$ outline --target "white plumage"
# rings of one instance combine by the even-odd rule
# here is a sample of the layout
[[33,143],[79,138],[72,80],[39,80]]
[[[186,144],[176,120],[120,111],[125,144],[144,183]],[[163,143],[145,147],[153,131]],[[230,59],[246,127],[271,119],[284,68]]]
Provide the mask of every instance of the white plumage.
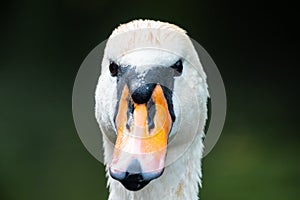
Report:
[[[113,31],[107,42],[102,64],[102,71],[98,83],[95,96],[96,104],[95,111],[96,117],[104,136],[103,139],[105,156],[104,156],[107,172],[109,191],[109,199],[113,200],[140,199],[138,200],[162,199],[169,200],[198,199],[199,185],[201,186],[201,161],[203,149],[202,138],[205,136],[203,131],[207,115],[207,109],[206,105],[208,96],[206,77],[196,52],[191,41],[184,31],[177,26],[167,23],[149,20],[137,20],[121,25]],[[163,174],[158,178],[152,181],[142,189],[138,191],[128,191],[119,181],[113,180],[108,172],[108,168],[111,161],[114,149],[114,145],[111,141],[116,137],[116,128],[114,122],[114,116],[117,103],[117,80],[109,74],[109,65],[112,61],[120,65],[126,65],[136,66],[136,70],[142,80],[143,74],[149,70],[154,66],[158,66],[168,67],[181,58],[183,58],[183,70],[182,75],[174,78],[174,94],[180,97],[180,102],[173,98],[174,110],[176,116],[176,120],[173,125],[170,135],[183,134],[193,131],[197,131],[195,138],[187,138],[193,141],[188,149],[173,163],[166,167]],[[176,149],[172,148],[172,153],[167,153],[167,160],[172,160],[172,156],[176,156]],[[192,107],[196,104],[192,100],[191,95],[196,96],[198,108]],[[200,109],[196,113],[195,109]]]

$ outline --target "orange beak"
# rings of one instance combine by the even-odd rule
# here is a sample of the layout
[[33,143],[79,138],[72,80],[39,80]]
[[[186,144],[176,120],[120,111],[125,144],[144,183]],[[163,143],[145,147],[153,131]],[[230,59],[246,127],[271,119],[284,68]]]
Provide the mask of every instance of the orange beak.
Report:
[[[160,176],[163,172],[167,148],[168,135],[172,125],[172,120],[168,108],[167,100],[166,100],[161,86],[157,84],[152,93],[151,99],[153,103],[151,108],[147,103],[141,104],[134,103],[130,97],[130,93],[126,84],[124,88],[119,102],[119,106],[115,121],[117,132],[117,139],[115,145],[113,157],[110,167],[110,173],[112,177],[122,182],[126,178],[131,175],[135,175],[139,174],[140,178],[148,182]],[[154,108],[154,116],[152,116],[152,122],[150,126],[149,118],[150,109],[153,113]],[[129,104],[133,105],[133,113],[128,114]]]

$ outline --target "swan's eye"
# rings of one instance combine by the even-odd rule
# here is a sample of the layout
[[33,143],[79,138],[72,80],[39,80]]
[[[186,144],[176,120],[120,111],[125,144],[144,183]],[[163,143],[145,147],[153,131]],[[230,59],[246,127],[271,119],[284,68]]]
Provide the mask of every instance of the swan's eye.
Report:
[[112,77],[113,76],[114,77],[118,75],[119,67],[115,62],[111,62],[109,66],[109,69]]
[[171,66],[171,68],[175,69],[176,70],[175,75],[177,76],[181,75],[183,68],[182,60],[178,60],[176,63]]

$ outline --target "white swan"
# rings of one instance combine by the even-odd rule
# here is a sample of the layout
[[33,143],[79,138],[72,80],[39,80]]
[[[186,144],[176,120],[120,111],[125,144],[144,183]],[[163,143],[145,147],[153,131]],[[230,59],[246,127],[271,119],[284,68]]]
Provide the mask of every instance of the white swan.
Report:
[[[108,179],[109,192],[109,199],[114,200],[141,199],[145,200],[160,199],[172,200],[181,199],[193,200],[198,198],[199,184],[201,187],[201,160],[203,149],[204,126],[207,116],[207,109],[206,105],[208,96],[206,77],[196,52],[191,41],[184,30],[172,24],[149,20],[137,20],[121,25],[113,31],[107,42],[102,63],[102,69],[96,90],[96,103],[95,112],[97,121],[103,133],[104,157]],[[168,139],[178,134],[186,134],[186,140],[193,140],[187,150],[180,156],[167,166],[167,162],[175,157],[180,149],[175,146],[172,151],[167,147]],[[195,138],[190,138],[189,132],[197,132]],[[191,97],[196,96],[197,106],[195,109],[195,100]]]

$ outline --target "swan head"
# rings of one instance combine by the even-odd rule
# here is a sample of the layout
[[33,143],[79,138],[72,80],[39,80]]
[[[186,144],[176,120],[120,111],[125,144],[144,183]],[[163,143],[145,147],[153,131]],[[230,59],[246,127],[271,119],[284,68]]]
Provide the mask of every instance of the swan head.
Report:
[[[183,79],[190,78],[194,85],[206,79],[200,64],[200,70],[193,69],[192,64],[199,65],[199,60],[191,42],[184,30],[174,25],[166,23],[148,20],[138,20],[122,25],[115,29],[107,42],[102,62],[101,74],[96,91],[96,117],[102,131],[109,142],[110,148],[105,149],[105,160],[110,176],[121,183],[127,190],[136,191],[142,189],[152,180],[159,178],[164,172],[167,153],[168,139],[178,131],[179,123],[182,114],[194,112],[187,107],[182,113],[181,111],[185,107],[176,102],[175,95],[184,95],[188,93],[180,91],[186,89]],[[205,92],[206,83],[202,82]]]

